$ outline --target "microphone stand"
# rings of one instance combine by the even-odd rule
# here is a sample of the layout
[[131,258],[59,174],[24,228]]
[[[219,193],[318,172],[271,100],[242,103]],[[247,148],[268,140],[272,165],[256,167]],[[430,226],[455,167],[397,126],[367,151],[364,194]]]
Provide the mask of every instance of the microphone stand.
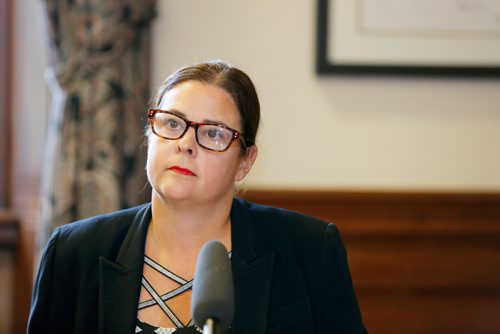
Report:
[[207,319],[205,322],[203,329],[203,334],[219,334],[220,332],[220,328],[219,323],[212,318],[207,318]]

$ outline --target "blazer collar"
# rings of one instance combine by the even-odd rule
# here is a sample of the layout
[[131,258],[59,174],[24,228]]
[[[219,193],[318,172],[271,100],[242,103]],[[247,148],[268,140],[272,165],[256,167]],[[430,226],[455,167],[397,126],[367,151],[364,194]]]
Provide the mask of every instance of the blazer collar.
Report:
[[149,224],[151,220],[151,204],[140,207],[131,224],[128,232],[122,244],[117,257],[115,261],[101,257],[99,265],[100,274],[99,281],[99,333],[133,333],[135,327],[137,312],[137,306],[141,285],[141,280],[146,236]]

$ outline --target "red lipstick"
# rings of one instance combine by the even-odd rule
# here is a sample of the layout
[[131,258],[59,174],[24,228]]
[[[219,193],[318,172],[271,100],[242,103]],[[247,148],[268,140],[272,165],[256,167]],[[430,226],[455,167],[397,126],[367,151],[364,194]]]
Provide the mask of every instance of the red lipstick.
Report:
[[191,170],[177,166],[173,166],[168,169],[174,172],[182,175],[191,176],[195,176],[196,174],[191,171]]

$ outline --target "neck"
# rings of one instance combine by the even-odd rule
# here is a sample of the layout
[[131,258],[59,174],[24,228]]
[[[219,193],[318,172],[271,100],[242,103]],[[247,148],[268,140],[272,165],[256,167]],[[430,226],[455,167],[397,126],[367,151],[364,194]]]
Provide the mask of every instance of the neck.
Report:
[[205,242],[212,240],[220,240],[230,251],[231,247],[231,238],[230,211],[232,203],[232,194],[218,201],[209,203],[175,202],[165,200],[153,193],[152,200],[152,217],[151,230],[156,241],[171,252],[173,247],[181,251],[187,249],[199,251]]

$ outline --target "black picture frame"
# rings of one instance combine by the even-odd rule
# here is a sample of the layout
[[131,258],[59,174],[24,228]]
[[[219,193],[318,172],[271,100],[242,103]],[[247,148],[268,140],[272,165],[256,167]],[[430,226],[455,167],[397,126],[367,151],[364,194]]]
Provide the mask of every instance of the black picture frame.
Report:
[[423,64],[397,65],[399,64],[381,65],[366,63],[361,64],[346,62],[332,62],[329,58],[328,52],[329,48],[329,26],[332,20],[329,16],[330,8],[335,0],[317,0],[317,20],[316,43],[316,73],[319,75],[348,75],[353,76],[358,75],[381,76],[420,76],[485,78],[496,79],[500,78],[500,57],[497,65],[491,66],[457,66],[437,64],[435,65]]

